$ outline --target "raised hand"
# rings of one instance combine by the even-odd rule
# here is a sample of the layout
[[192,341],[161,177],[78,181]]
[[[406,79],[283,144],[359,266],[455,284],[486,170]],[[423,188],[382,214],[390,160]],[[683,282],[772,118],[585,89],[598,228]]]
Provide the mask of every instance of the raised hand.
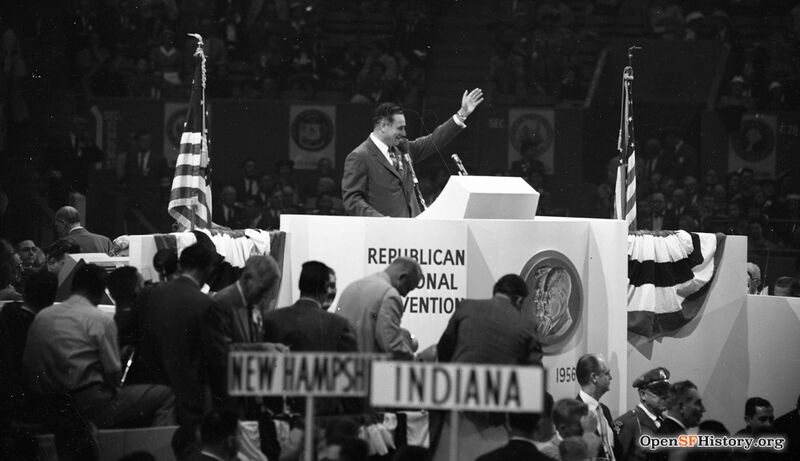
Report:
[[475,109],[484,99],[482,90],[480,88],[476,88],[470,91],[465,90],[462,97],[460,113],[465,117],[469,116]]

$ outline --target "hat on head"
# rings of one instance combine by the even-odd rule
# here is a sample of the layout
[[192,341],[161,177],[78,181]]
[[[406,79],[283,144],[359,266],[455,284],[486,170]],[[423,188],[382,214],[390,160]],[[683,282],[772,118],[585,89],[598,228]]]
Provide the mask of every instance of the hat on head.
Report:
[[782,86],[782,84],[781,83],[777,81],[772,81],[774,82],[771,82],[768,89],[771,91],[772,90],[776,88],[781,88]]
[[731,83],[739,83],[744,84],[744,78],[740,75],[736,75],[731,79]]
[[633,387],[641,390],[644,389],[649,389],[656,393],[668,389],[670,373],[665,367],[658,367],[647,372],[635,379],[632,385]]

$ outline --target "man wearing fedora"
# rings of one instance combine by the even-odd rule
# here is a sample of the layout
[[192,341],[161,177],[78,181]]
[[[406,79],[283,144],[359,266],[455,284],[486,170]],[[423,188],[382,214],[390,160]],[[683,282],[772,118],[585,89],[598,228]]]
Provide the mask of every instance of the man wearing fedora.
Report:
[[660,367],[646,372],[635,380],[632,386],[638,390],[640,402],[635,408],[620,416],[615,422],[618,432],[618,437],[622,454],[621,459],[630,460],[643,460],[647,459],[647,454],[638,443],[641,435],[654,435],[660,426],[662,418],[661,413],[666,407],[666,398],[668,394],[670,373],[666,368]]

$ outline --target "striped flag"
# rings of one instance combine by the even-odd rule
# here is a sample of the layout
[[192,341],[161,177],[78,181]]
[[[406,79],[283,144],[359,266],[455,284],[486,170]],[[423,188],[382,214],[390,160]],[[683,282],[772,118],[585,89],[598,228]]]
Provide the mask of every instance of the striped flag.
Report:
[[619,160],[615,189],[614,212],[614,219],[626,219],[629,231],[637,230],[636,189],[636,178],[635,147],[633,123],[633,102],[631,96],[630,86],[633,80],[633,67],[627,66],[623,73],[622,101],[620,127],[618,142]]
[[170,196],[168,211],[178,224],[180,230],[195,229],[208,229],[212,227],[212,199],[210,187],[210,162],[207,133],[205,95],[205,58],[202,39],[198,34],[188,34],[198,39],[198,46],[194,56],[197,60],[195,74],[193,79],[190,100],[183,131],[181,137],[178,156]]
[[628,331],[652,339],[665,336],[677,330],[697,316],[704,301],[724,248],[724,234],[692,233],[682,231],[642,231],[630,233],[628,237]]

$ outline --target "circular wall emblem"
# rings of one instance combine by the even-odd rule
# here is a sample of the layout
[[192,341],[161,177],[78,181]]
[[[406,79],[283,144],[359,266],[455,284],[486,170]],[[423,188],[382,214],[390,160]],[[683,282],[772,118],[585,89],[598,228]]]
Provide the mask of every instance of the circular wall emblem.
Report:
[[526,263],[520,275],[526,281],[530,294],[523,308],[523,312],[532,317],[536,326],[535,336],[542,346],[544,353],[549,354],[555,353],[572,338],[579,324],[583,309],[582,283],[575,267],[569,259],[561,253],[553,250],[546,250],[535,255]]
[[319,151],[328,146],[332,139],[333,135],[333,123],[330,117],[325,113],[316,109],[309,109],[301,112],[295,117],[291,127],[291,134],[295,144],[305,150],[314,152]]
[[186,116],[186,109],[184,106],[183,108],[177,109],[172,112],[167,120],[166,127],[166,133],[169,144],[177,149],[179,147]]
[[554,131],[551,122],[541,115],[534,113],[530,113],[517,117],[514,121],[511,127],[510,132],[511,143],[514,150],[519,154],[523,154],[523,147],[532,143],[535,147],[533,152],[535,156],[539,156],[549,149],[553,143],[554,135]]
[[760,161],[771,155],[775,144],[775,134],[772,127],[764,121],[757,118],[748,119],[742,120],[739,130],[732,136],[731,143],[733,149],[737,156],[744,160],[752,162]]

